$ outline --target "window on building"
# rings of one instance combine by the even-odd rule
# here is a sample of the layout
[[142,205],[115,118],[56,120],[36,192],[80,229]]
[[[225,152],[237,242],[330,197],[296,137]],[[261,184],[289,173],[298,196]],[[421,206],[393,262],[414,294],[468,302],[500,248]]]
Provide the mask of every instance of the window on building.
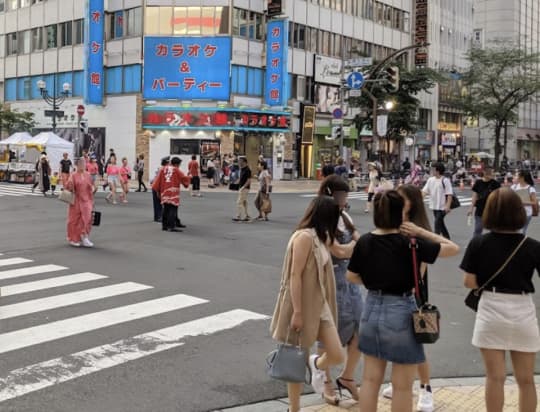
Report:
[[112,13],[106,13],[106,35],[109,40],[123,37],[124,15],[123,11],[119,11]]
[[32,5],[43,2],[43,0],[30,0],[30,4]]
[[31,51],[31,45],[32,41],[31,34],[31,30],[25,30],[27,31],[23,31],[19,32],[18,40],[19,42],[18,49],[18,53],[21,54],[29,54]]
[[73,24],[74,36],[74,45],[79,44],[83,44],[84,42],[84,19],[78,19],[80,20],[75,20]]
[[201,34],[206,35],[211,35],[215,34],[215,7],[201,7]]
[[0,58],[6,57],[5,56],[5,54],[6,40],[4,35],[0,35]]
[[20,0],[19,7],[26,7],[30,6],[30,0]]
[[158,33],[159,29],[159,7],[153,6],[147,6],[145,9],[145,35],[153,35]]
[[18,0],[7,0],[8,10],[16,10],[18,7]]
[[43,28],[39,27],[40,28],[36,28],[32,29],[32,51],[43,50],[43,45],[44,47],[43,40]]
[[185,35],[187,32],[187,7],[174,7],[173,34],[175,35]]
[[4,0],[0,0],[0,12],[6,11],[5,10],[5,2]]
[[7,34],[6,55],[12,55],[17,54],[18,50],[17,35],[16,31],[15,33],[9,33]]
[[17,98],[17,79],[8,79],[5,81],[4,96],[5,101],[15,101]]
[[187,23],[188,21],[187,34],[190,35],[201,35],[201,7],[187,7]]
[[[230,34],[229,11],[229,7],[222,7],[218,6],[216,9],[216,19],[215,21],[218,28],[217,34]],[[264,35],[264,26],[262,23],[260,28],[261,32],[261,39]],[[262,21],[262,15],[261,17],[261,23]]]
[[123,69],[121,65],[117,67],[111,67],[107,68],[105,72],[106,84],[106,94],[118,94],[122,93],[123,83],[123,75],[122,77]]
[[[145,34],[150,35],[171,35],[173,34],[173,28],[176,24],[178,20],[174,16],[173,12],[176,8],[165,6],[158,7],[156,6],[147,6],[145,9]],[[187,22],[184,16],[184,23],[188,23]],[[188,34],[186,33],[174,33],[175,34]]]
[[[243,9],[233,8],[233,35],[235,35],[251,39],[263,40],[264,36],[263,14],[248,11]],[[223,27],[223,32],[225,32],[225,27]]]
[[126,93],[135,93],[140,92],[141,88],[141,82],[142,72],[141,65],[131,65],[127,66],[124,66],[123,81],[124,81],[123,92]]
[[47,38],[47,48],[55,48],[58,46],[57,29],[57,25],[50,25],[45,27],[46,34]]
[[71,46],[73,43],[73,30],[72,21],[68,21],[68,22],[61,23],[59,24],[60,28],[60,47]]
[[27,100],[31,99],[31,78],[29,77],[22,77],[17,79],[17,100]]
[[132,9],[126,10],[125,15],[126,23],[125,28],[127,32],[127,36],[140,36],[142,33],[142,24],[143,20],[142,15],[142,7],[138,7]]

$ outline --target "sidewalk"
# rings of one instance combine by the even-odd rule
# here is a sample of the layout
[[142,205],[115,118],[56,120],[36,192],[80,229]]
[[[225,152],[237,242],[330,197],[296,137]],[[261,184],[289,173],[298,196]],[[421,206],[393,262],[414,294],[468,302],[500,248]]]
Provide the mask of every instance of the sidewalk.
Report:
[[[484,386],[485,378],[449,378],[447,379],[435,379],[431,382],[434,396],[435,406],[434,412],[485,412],[484,393]],[[331,406],[321,403],[320,395],[312,394],[303,396],[301,403],[303,412],[360,412],[357,403],[349,399],[343,400],[339,407]],[[286,412],[288,406],[286,398],[259,403],[215,411],[216,412]],[[505,401],[504,412],[518,412],[518,390],[513,377],[507,377],[505,389]],[[379,397],[378,412],[391,412],[391,401],[382,397]],[[537,392],[540,391],[540,374],[535,379],[537,386]],[[415,392],[414,405],[416,407],[417,398]]]

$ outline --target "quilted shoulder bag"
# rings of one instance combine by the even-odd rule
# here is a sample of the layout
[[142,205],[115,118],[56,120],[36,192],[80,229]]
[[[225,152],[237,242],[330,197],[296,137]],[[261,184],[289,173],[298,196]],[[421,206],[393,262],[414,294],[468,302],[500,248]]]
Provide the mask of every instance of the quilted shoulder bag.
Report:
[[416,238],[411,238],[409,244],[412,254],[413,268],[415,283],[415,293],[417,304],[417,309],[412,313],[413,328],[416,341],[423,344],[431,344],[436,342],[440,336],[440,313],[437,307],[428,303],[428,296],[422,297],[420,286],[423,281],[420,277],[419,268],[417,257],[417,250],[418,246]]
[[300,346],[300,336],[299,334],[298,345],[293,345],[289,344],[290,327],[289,326],[285,343],[279,343],[276,349],[269,353],[266,359],[267,367],[267,373],[271,378],[288,382],[303,383],[309,384],[310,380],[307,365],[308,351]]
[[495,273],[482,285],[479,288],[471,290],[465,299],[465,303],[467,307],[471,308],[473,311],[477,312],[480,299],[482,293],[486,286],[490,283],[503,271],[525,242],[527,239],[526,235],[522,240],[507,259]]

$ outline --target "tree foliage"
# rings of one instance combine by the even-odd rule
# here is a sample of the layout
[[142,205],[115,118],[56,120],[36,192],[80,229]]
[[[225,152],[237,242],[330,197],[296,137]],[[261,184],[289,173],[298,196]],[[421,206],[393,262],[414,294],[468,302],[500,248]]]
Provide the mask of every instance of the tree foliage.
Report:
[[500,155],[506,146],[506,134],[504,143],[501,143],[501,133],[509,123],[517,123],[518,117],[519,105],[532,99],[540,92],[540,80],[538,69],[540,62],[540,54],[536,53],[530,54],[518,48],[515,44],[495,42],[485,49],[473,48],[468,51],[467,56],[469,63],[469,68],[463,75],[463,81],[467,92],[458,103],[461,109],[468,115],[483,118],[489,122],[494,129],[495,141],[495,165],[498,166]]
[[23,132],[25,131],[30,133],[36,124],[34,117],[34,113],[28,112],[20,112],[16,110],[12,110],[5,105],[0,104],[0,136],[2,132],[7,132],[8,134],[12,134],[18,132]]

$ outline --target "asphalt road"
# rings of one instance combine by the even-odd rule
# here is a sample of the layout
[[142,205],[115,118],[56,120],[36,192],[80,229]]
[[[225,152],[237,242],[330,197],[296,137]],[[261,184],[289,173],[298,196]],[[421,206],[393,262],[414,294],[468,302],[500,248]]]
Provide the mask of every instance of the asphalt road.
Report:
[[[35,196],[0,196],[0,288],[10,295],[0,298],[0,411],[109,411],[182,411],[207,411],[284,396],[285,386],[270,380],[265,376],[264,357],[275,346],[268,334],[269,320],[277,293],[284,250],[289,237],[310,199],[296,194],[274,195],[271,222],[232,223],[235,197],[230,193],[210,193],[201,199],[185,197],[180,218],[189,227],[182,233],[165,233],[152,219],[151,194],[132,193],[129,205],[107,205],[99,193],[95,208],[103,212],[102,226],[92,232],[95,249],[73,249],[65,241],[65,205],[54,199]],[[440,307],[442,314],[442,339],[427,349],[434,377],[480,376],[484,372],[479,352],[470,345],[474,314],[462,304],[466,294],[459,269],[460,257],[438,261],[430,271],[432,301]],[[452,212],[447,220],[453,239],[465,248],[472,229],[466,226],[466,206]],[[352,215],[361,232],[372,229],[371,218],[363,213],[363,201],[351,199]],[[90,271],[91,280],[51,287],[42,285],[41,281]],[[44,265],[60,265],[50,271],[18,276],[25,268]],[[533,220],[528,235],[539,238],[540,224]],[[32,261],[7,261],[13,258],[24,258]],[[162,334],[147,334],[167,327]]]

